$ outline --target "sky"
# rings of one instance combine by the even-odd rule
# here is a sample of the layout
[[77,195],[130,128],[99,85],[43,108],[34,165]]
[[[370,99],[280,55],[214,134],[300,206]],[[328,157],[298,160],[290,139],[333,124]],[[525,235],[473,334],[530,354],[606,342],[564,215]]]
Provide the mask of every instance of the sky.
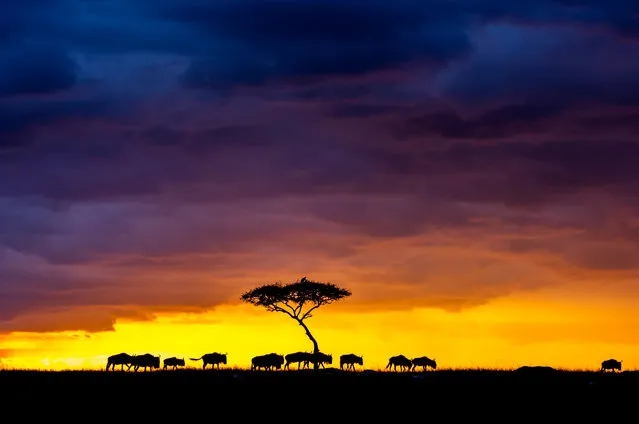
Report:
[[639,139],[639,3],[634,0],[323,0],[4,0],[0,6],[0,369],[103,369],[108,355],[124,352],[196,358],[207,352],[227,352],[229,367],[249,367],[251,356],[312,350],[313,345],[291,318],[239,302],[242,292],[263,284],[308,279],[332,283],[352,291],[352,296],[320,308],[306,323],[324,351],[336,358],[345,353],[363,355],[365,369],[384,368],[390,355],[429,356],[442,368],[513,368],[527,364],[571,369],[597,369],[606,358],[622,359],[624,369],[639,369]]

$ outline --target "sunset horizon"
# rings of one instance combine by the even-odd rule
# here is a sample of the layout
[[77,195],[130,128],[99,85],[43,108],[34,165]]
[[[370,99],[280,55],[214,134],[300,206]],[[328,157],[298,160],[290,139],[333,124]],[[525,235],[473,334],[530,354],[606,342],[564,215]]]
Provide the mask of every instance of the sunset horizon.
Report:
[[7,0],[0,12],[0,370],[104,370],[108,356],[120,353],[185,358],[186,368],[202,368],[202,362],[190,360],[211,352],[228,353],[226,368],[250,368],[253,356],[314,350],[313,342],[294,318],[241,300],[241,294],[266,284],[298,282],[302,277],[348,290],[350,295],[320,306],[303,322],[336,369],[342,354],[363,355],[363,369],[385,369],[391,355],[435,358],[439,369],[514,369],[525,366],[598,371],[608,358],[623,362],[623,372],[639,369],[639,4],[621,0],[456,1],[366,0],[139,0],[51,0],[30,2]]
[[[355,303],[348,298],[337,303],[323,306],[305,323],[318,342],[321,351],[333,356],[333,363],[327,368],[339,368],[339,355],[353,353],[364,358],[364,366],[357,366],[357,370],[385,370],[390,356],[402,354],[410,358],[425,356],[437,360],[438,370],[507,370],[527,366],[547,366],[562,370],[599,371],[603,360],[620,357],[626,371],[636,370],[633,349],[624,348],[623,337],[624,331],[614,319],[614,311],[620,317],[632,312],[633,304],[628,302],[626,312],[616,303],[613,310],[603,307],[600,299],[580,299],[572,303],[539,294],[527,294],[515,298],[507,296],[463,311],[449,311],[439,308],[397,306],[391,309],[365,303]],[[206,312],[176,313],[160,313],[145,320],[126,319],[114,323],[113,330],[97,332],[78,331],[41,333],[17,332],[4,337],[5,356],[0,369],[52,371],[77,370],[104,370],[108,356],[122,352],[137,355],[149,353],[162,359],[172,357],[185,358],[187,368],[202,369],[202,362],[193,360],[211,352],[227,353],[229,362],[220,369],[250,369],[252,357],[273,352],[283,355],[300,351],[313,352],[313,345],[296,322],[282,313],[264,311],[253,306],[230,301]],[[12,349],[34,352],[29,355],[11,356]],[[611,317],[610,321],[594,318],[595,312]],[[616,333],[609,330],[613,327],[618,328]],[[295,363],[290,369],[298,369]]]

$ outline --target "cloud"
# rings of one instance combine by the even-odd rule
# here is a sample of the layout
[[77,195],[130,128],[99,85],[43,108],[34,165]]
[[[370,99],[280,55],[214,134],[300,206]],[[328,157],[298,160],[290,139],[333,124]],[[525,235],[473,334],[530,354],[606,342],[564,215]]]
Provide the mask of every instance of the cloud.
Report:
[[107,116],[112,109],[108,101],[104,99],[80,100],[52,99],[54,100],[35,100],[0,101],[0,150],[22,146],[31,143],[37,132],[50,125],[59,123],[65,120],[83,118],[94,118],[102,116]]
[[636,6],[625,2],[566,1],[508,2],[499,0],[411,2],[205,1],[89,2],[63,1],[17,3],[0,20],[0,59],[0,90],[0,235],[0,329],[35,331],[73,329],[108,330],[117,318],[149,319],[158,310],[203,310],[231,300],[250,282],[313,274],[351,282],[363,303],[407,308],[421,305],[457,311],[512,293],[582,279],[636,274],[637,207],[636,128],[639,59],[632,24]]
[[184,78],[185,84],[190,87],[209,87],[216,88],[237,85],[253,85],[273,81],[341,75],[353,75],[393,68],[416,61],[440,66],[466,53],[471,47],[464,28],[455,15],[443,2],[429,8],[406,2],[400,7],[390,2],[306,2],[271,2],[245,1],[235,3],[212,3],[208,5],[183,3],[166,8],[166,15],[174,19],[203,29],[213,40],[209,52],[193,61]]
[[535,132],[544,132],[548,123],[562,111],[562,106],[555,104],[546,105],[538,104],[522,104],[520,105],[508,105],[486,111],[476,118],[463,118],[453,111],[446,111],[431,113],[424,115],[411,117],[405,121],[398,131],[400,137],[428,135],[432,134],[451,139],[496,139],[515,135],[519,136]]
[[459,63],[440,75],[437,84],[441,95],[448,96],[463,102],[485,103],[497,98],[503,101],[534,101],[548,104],[552,102],[563,104],[567,102],[574,104],[588,101],[637,106],[639,99],[639,87],[634,76],[639,69],[638,50],[637,44],[621,42],[613,37],[589,32],[573,27],[548,28],[541,30],[535,28],[501,24],[485,26],[476,34],[474,54],[465,61]]
[[15,45],[8,49],[0,50],[0,97],[21,94],[37,94],[54,92],[71,88],[76,82],[76,70],[75,63],[67,53],[47,46]]

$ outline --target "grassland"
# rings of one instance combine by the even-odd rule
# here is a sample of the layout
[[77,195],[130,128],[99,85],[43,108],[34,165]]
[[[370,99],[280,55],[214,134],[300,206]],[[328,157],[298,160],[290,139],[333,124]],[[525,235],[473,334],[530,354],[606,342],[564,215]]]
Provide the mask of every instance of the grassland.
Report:
[[614,372],[557,370],[538,368],[519,370],[429,370],[425,372],[347,371],[331,368],[319,370],[257,371],[235,368],[217,370],[190,369],[142,371],[48,371],[8,370],[0,371],[0,388],[4,389],[4,405],[20,404],[20,400],[11,401],[5,394],[10,394],[15,399],[39,399],[32,405],[40,405],[43,399],[66,405],[61,409],[57,406],[45,408],[47,413],[67,418],[69,405],[83,405],[81,409],[99,411],[98,415],[109,414],[116,419],[169,422],[201,421],[202,417],[215,422],[224,410],[223,419],[242,417],[240,421],[281,422],[291,414],[295,421],[356,422],[384,420],[394,422],[415,420],[415,410],[422,421],[434,414],[441,419],[454,422],[496,417],[500,415],[510,421],[528,421],[531,416],[552,416],[555,421],[561,414],[572,422],[579,416],[589,421],[603,411],[608,420],[623,407],[635,409],[639,392],[639,371]]
[[302,386],[317,387],[334,392],[366,391],[371,392],[402,392],[406,390],[433,393],[451,390],[460,391],[477,389],[513,391],[525,390],[531,387],[548,391],[563,390],[581,391],[605,388],[611,390],[639,387],[639,371],[605,372],[589,370],[575,371],[532,367],[514,370],[452,369],[404,372],[395,372],[380,370],[344,371],[334,368],[315,370],[300,370],[254,371],[238,368],[224,368],[217,370],[186,369],[142,371],[54,371],[8,370],[0,371],[0,385],[38,387],[44,385],[79,387],[94,385],[125,388],[143,386],[157,390],[171,390],[177,387],[196,386],[229,391],[276,389]]

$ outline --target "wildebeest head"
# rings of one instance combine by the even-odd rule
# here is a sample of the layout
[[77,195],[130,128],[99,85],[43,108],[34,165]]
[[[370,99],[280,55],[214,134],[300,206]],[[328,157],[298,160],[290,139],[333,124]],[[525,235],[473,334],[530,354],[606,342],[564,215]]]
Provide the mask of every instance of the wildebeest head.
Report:
[[221,354],[221,361],[223,364],[227,364],[227,353],[223,353],[225,354]]

